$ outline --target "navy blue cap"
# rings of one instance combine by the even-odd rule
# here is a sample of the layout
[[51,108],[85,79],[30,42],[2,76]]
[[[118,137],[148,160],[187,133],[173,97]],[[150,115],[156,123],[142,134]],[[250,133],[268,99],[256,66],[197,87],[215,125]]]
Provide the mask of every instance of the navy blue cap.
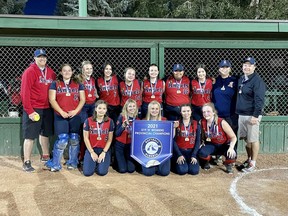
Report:
[[43,56],[47,56],[46,52],[44,51],[46,50],[41,49],[37,49],[36,51],[35,49],[34,56],[36,57]]
[[221,61],[219,64],[220,69],[222,67],[231,67],[231,64],[229,60],[221,60]]
[[184,69],[184,67],[180,64],[175,64],[173,67],[173,71],[183,71]]
[[257,63],[256,62],[254,58],[252,57],[248,57],[244,59],[243,62],[243,63],[248,62],[253,65]]

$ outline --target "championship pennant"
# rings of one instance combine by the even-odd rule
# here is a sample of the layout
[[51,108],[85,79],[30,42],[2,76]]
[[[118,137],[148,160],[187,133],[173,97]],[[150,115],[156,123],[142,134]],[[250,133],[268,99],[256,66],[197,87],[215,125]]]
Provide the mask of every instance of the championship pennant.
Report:
[[137,120],[133,122],[132,140],[131,147],[131,157],[133,158],[142,165],[148,168],[149,167],[159,165],[172,157],[173,137],[173,122],[167,121],[151,121]]

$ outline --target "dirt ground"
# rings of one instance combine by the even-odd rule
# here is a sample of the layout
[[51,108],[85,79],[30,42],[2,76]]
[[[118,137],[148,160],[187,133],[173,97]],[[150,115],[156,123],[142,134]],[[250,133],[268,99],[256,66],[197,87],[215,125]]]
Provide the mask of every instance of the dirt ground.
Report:
[[[234,169],[234,174],[230,175],[224,172],[224,166],[215,166],[209,171],[201,170],[198,176],[185,175],[181,176],[172,173],[166,177],[155,176],[146,177],[138,173],[128,174],[120,174],[111,168],[107,176],[102,177],[95,175],[91,177],[85,177],[78,171],[69,171],[64,169],[57,173],[42,170],[42,165],[37,156],[33,157],[33,165],[36,169],[36,173],[25,173],[22,169],[22,163],[20,158],[10,157],[0,157],[0,215],[101,215],[126,215],[151,215],[155,216],[184,215],[234,215],[288,215],[288,154],[270,155],[259,155],[256,172],[249,174],[244,174]],[[245,159],[245,155],[239,155],[238,164]]]

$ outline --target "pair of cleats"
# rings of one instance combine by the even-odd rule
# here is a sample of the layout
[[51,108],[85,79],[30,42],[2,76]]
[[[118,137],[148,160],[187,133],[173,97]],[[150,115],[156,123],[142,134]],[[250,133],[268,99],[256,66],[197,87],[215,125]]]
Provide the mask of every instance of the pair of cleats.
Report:
[[252,161],[246,160],[244,163],[237,167],[237,170],[240,171],[247,173],[249,173],[255,171],[256,167],[250,162]]
[[[225,164],[227,174],[228,173],[229,174],[233,174],[233,168],[232,164]],[[203,169],[205,170],[209,170],[211,167],[209,161],[208,161],[204,164]]]

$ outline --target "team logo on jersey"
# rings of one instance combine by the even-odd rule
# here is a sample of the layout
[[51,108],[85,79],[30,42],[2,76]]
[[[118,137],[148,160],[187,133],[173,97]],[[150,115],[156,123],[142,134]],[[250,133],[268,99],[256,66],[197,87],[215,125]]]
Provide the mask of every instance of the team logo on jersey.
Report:
[[143,155],[148,158],[154,158],[158,156],[161,153],[162,149],[162,143],[156,138],[148,138],[142,143],[142,147],[141,147]]

